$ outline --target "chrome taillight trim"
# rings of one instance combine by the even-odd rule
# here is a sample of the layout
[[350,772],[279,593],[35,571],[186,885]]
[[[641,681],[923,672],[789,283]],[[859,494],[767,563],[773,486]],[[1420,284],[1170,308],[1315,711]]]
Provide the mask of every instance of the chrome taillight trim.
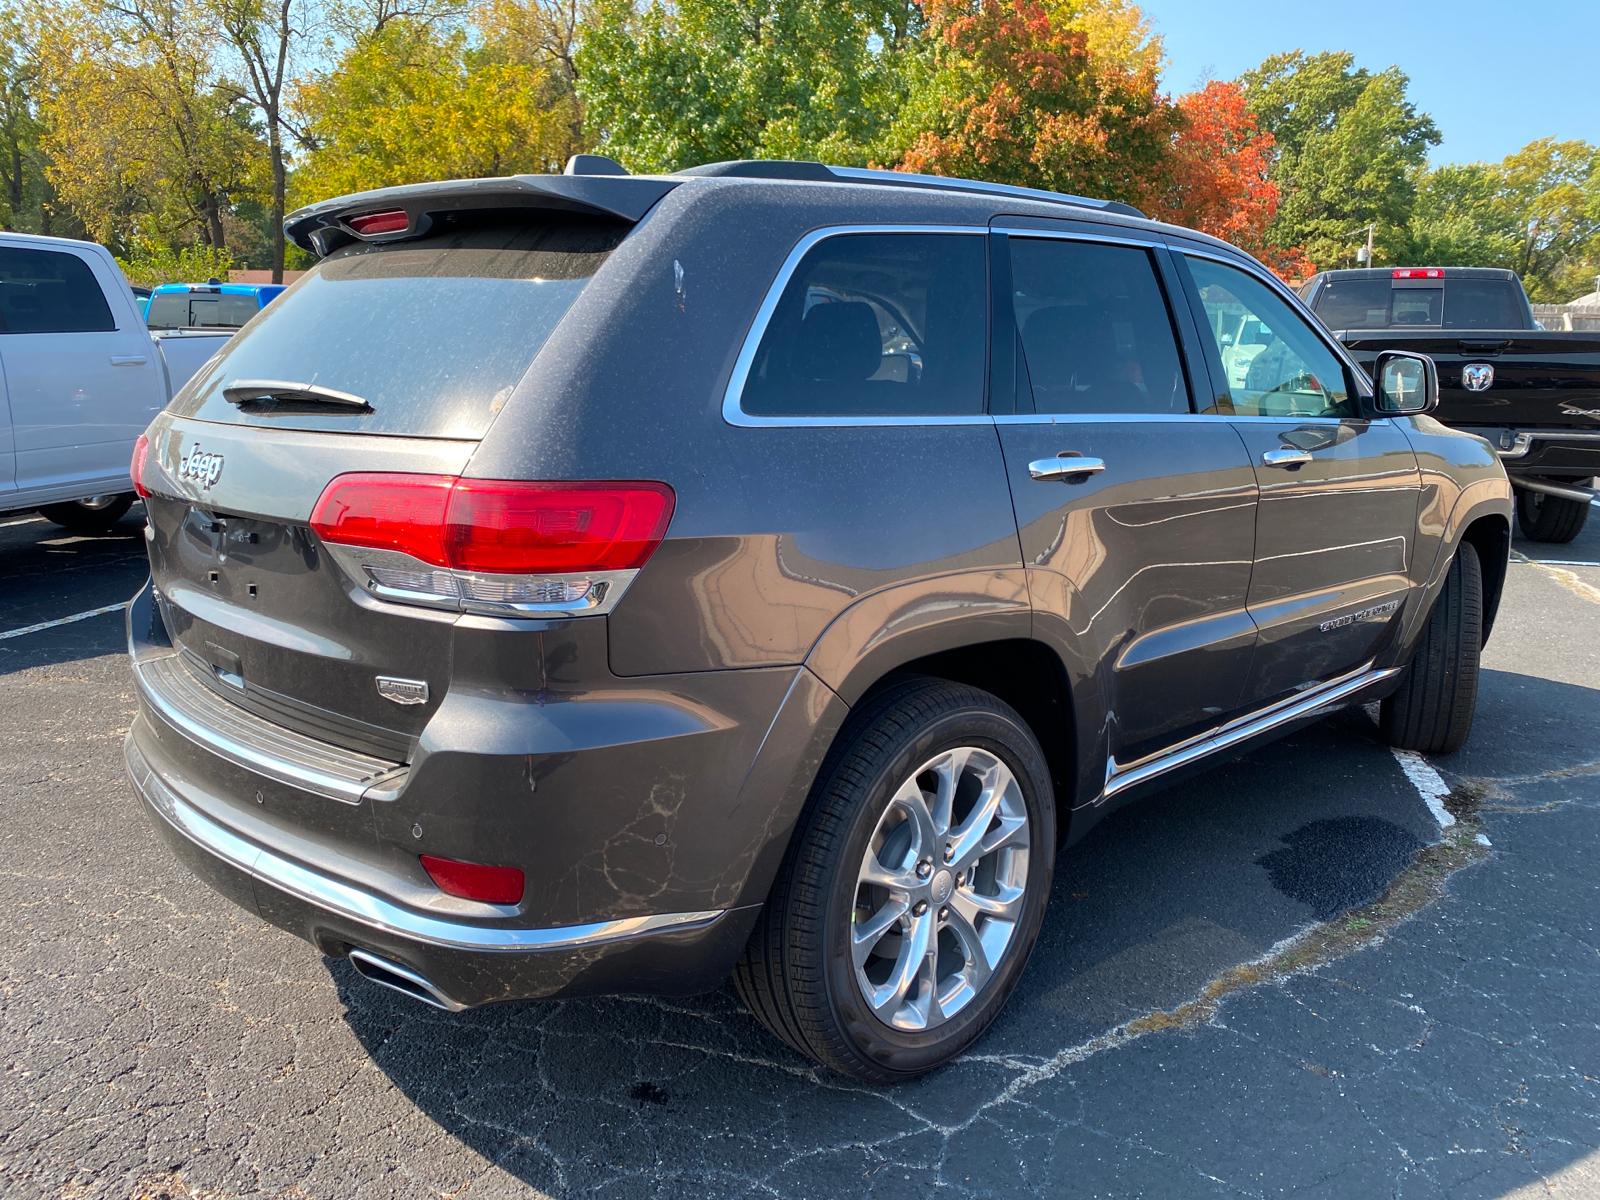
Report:
[[[464,571],[432,565],[403,552],[323,542],[325,549],[352,583],[374,599],[396,605],[491,616],[518,617],[601,615],[611,612],[637,573],[636,569],[541,575],[495,574]],[[558,601],[517,601],[488,599],[482,592],[518,587],[561,587],[574,594],[572,598]],[[429,581],[433,589],[407,588],[384,582],[380,575],[410,574]]]

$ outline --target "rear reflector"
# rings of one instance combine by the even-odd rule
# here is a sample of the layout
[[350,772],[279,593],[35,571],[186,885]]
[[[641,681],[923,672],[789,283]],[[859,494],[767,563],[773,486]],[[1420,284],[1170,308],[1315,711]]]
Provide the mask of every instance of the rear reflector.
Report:
[[135,493],[141,498],[149,497],[150,492],[143,482],[149,446],[148,436],[140,434],[135,441],[130,466],[130,477]]
[[403,232],[409,228],[410,220],[409,216],[404,210],[394,210],[349,217],[346,223],[357,233],[366,236]]
[[663,537],[674,508],[674,492],[664,483],[615,481],[558,483],[459,479],[447,476],[388,473],[354,473],[337,477],[323,490],[309,524],[326,543],[400,552],[427,564],[469,573],[551,575],[632,569],[643,565]]
[[494,904],[511,905],[520,902],[524,893],[524,872],[519,868],[471,863],[424,854],[420,856],[421,864],[435,884],[446,893],[460,898]]
[[1445,271],[1441,268],[1397,268],[1392,271],[1392,279],[1439,279],[1445,277]]

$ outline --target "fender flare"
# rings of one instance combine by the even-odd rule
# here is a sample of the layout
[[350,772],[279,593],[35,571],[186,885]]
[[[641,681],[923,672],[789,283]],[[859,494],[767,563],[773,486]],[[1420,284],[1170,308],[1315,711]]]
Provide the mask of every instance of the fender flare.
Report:
[[[1488,517],[1499,518],[1506,526],[1508,544],[1513,512],[1512,488],[1504,477],[1497,479],[1482,479],[1469,484],[1458,496],[1437,543],[1438,547],[1418,604],[1410,606],[1395,644],[1398,651],[1394,662],[1407,662],[1444,585],[1450,565],[1459,549],[1467,530],[1481,519]],[[1492,605],[1486,613],[1485,640],[1493,621],[1494,613]],[[1487,573],[1495,570],[1497,578],[1503,579],[1503,568],[1484,563]],[[1495,607],[1499,599],[1495,589]]]

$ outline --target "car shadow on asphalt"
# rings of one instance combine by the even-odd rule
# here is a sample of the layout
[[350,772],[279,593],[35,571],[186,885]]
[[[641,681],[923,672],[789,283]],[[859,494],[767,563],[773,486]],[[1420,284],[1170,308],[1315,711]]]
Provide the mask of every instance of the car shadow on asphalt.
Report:
[[[1059,860],[1050,913],[1028,970],[999,1020],[967,1057],[941,1072],[885,1093],[817,1072],[759,1028],[728,990],[692,999],[608,998],[494,1006],[448,1017],[376,988],[339,961],[328,962],[352,1030],[397,1087],[437,1123],[492,1162],[555,1195],[573,1195],[616,1174],[637,1156],[654,1157],[664,1175],[739,1174],[740,1128],[759,1131],[792,1122],[790,1108],[807,1113],[799,1145],[840,1145],[859,1135],[863,1107],[889,1121],[887,1110],[945,1124],[967,1119],[1026,1064],[1042,1062],[1138,1016],[1185,1002],[1222,969],[1260,956],[1300,928],[1376,899],[1421,846],[1437,837],[1437,826],[1364,713],[1349,711],[1113,814]],[[1007,1181],[973,1179],[980,1189]]]
[[[108,533],[91,536],[76,534],[41,520],[0,525],[0,635],[128,601],[148,576],[142,509],[136,507]],[[119,615],[109,613],[0,639],[0,676],[28,668],[56,665],[96,657],[119,649],[125,644]]]

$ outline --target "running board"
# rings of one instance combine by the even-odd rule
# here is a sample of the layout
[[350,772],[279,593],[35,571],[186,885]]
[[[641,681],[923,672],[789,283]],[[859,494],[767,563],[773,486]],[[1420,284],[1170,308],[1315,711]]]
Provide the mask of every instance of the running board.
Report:
[[1114,757],[1107,759],[1107,778],[1100,800],[1104,801],[1122,791],[1301,719],[1315,715],[1322,709],[1329,708],[1370,686],[1398,674],[1403,668],[1372,669],[1370,664],[1356,672],[1328,682],[1307,693],[1280,702],[1254,715],[1247,715],[1136,765],[1119,767]]

